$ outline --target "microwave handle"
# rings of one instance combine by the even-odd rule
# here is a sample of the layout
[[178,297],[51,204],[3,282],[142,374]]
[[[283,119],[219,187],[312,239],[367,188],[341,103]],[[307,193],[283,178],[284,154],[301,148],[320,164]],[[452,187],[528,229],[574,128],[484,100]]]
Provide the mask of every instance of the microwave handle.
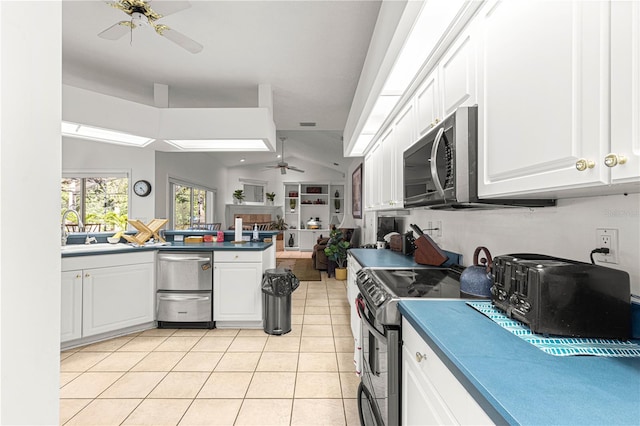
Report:
[[440,195],[444,197],[444,191],[441,183],[438,176],[437,169],[436,158],[437,160],[437,152],[444,133],[444,127],[441,127],[438,132],[434,140],[431,152],[430,161],[430,167],[432,179],[437,191]]

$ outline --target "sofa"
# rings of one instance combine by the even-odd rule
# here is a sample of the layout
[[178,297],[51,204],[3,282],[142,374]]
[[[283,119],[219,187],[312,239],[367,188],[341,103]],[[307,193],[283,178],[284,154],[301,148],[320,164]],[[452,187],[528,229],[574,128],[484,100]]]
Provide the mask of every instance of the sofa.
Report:
[[[320,270],[327,270],[331,277],[336,265],[332,262],[328,260],[324,250],[326,248],[329,237],[320,236],[313,248],[312,253],[312,264],[315,269]],[[359,228],[343,228],[342,230],[345,235],[345,239],[350,242],[351,247],[358,247],[358,234]]]

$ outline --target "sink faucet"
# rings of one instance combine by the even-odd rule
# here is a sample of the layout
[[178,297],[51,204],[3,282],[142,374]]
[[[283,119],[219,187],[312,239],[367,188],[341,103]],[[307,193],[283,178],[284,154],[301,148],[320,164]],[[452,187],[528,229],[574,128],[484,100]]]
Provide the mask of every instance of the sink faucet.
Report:
[[78,220],[78,225],[79,231],[84,231],[84,226],[81,220],[79,213],[75,210],[71,209],[67,209],[62,215],[61,226],[61,245],[66,245],[68,234],[67,229],[66,231],[65,221],[68,214],[73,213],[75,214]]

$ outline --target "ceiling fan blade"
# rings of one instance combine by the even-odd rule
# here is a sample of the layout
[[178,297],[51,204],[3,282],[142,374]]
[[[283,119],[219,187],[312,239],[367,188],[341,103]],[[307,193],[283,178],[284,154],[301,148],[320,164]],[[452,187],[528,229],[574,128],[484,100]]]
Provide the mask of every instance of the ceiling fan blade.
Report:
[[171,41],[175,43],[181,47],[192,53],[199,53],[203,49],[202,45],[191,39],[183,34],[165,26],[161,31],[157,31],[160,35],[165,37]]
[[98,34],[98,36],[104,39],[111,40],[116,40],[120,38],[129,33],[133,28],[130,21],[120,21]]
[[302,170],[298,168],[293,166],[289,166],[288,169],[294,171],[304,173],[304,170]]
[[163,17],[190,8],[191,4],[187,1],[155,1],[149,0],[149,5],[155,12]]

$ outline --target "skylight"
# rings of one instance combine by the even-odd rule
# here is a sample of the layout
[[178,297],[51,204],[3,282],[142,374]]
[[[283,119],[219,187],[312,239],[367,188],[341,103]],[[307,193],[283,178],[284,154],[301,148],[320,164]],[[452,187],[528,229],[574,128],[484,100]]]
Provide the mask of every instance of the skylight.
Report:
[[201,152],[208,151],[228,152],[241,151],[269,151],[268,147],[262,139],[217,139],[203,140],[165,140],[170,144],[181,150],[188,151],[197,151]]
[[155,139],[151,138],[138,136],[127,133],[74,123],[62,121],[61,130],[62,135],[75,138],[85,139],[108,143],[131,146],[144,147],[150,143]]

